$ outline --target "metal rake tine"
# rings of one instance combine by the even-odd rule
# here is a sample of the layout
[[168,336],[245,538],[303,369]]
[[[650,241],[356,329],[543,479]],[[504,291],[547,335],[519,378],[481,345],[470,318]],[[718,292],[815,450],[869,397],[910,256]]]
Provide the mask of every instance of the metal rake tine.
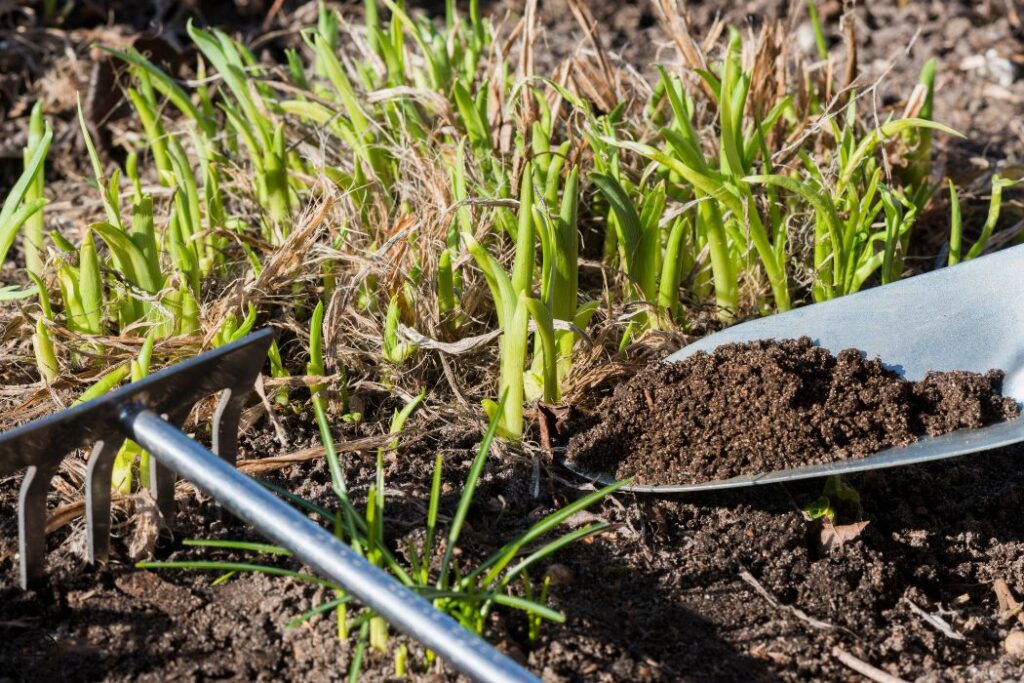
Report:
[[[149,461],[149,478],[148,487],[155,501],[160,514],[167,529],[173,531],[176,512],[175,491],[176,473],[156,459],[151,457]],[[179,407],[167,416],[166,421],[180,431],[192,408],[192,404]]]
[[50,482],[57,471],[57,467],[39,466],[30,466],[27,470],[20,489],[18,506],[19,528],[19,575],[21,587],[27,589],[41,580],[44,574],[46,525],[47,519],[47,496]]
[[[178,427],[198,400],[232,387],[233,395],[221,431],[229,426],[245,393],[241,388],[253,384],[265,361],[267,350],[273,340],[273,331],[268,328],[160,371],[84,403],[0,433],[0,477],[25,471],[18,505],[21,584],[26,585],[41,577],[45,556],[46,496],[50,482],[64,456],[77,449],[94,448],[94,454],[87,468],[86,509],[89,559],[102,561],[109,556],[110,491],[113,461],[126,436],[122,415],[126,409],[142,406],[169,417]],[[174,474],[154,459],[150,484],[160,510],[169,526],[174,520]],[[226,455],[230,443],[221,438]]]
[[126,440],[123,436],[115,436],[98,442],[94,446],[88,465],[86,480],[86,502],[87,558],[89,563],[106,562],[109,557],[111,514],[111,494],[113,466],[117,455]]
[[247,400],[251,393],[251,386],[242,385],[225,389],[221,394],[217,407],[213,416],[212,451],[228,464],[235,465],[237,461],[238,433],[241,415]]

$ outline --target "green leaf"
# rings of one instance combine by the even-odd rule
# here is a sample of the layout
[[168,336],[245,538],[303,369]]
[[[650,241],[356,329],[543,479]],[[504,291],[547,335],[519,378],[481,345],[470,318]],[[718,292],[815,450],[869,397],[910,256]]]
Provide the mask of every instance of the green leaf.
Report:
[[127,62],[148,75],[152,80],[154,87],[172,102],[179,111],[202,127],[207,136],[212,137],[217,133],[214,123],[202,115],[192,102],[188,94],[177,82],[134,49],[117,50],[103,45],[98,45],[99,49]]
[[609,523],[602,522],[587,525],[563,535],[538,549],[509,569],[504,575],[501,582],[502,587],[507,585],[534,564],[550,556],[569,545],[585,538],[599,534],[611,527]]
[[[22,240],[26,271],[35,274],[42,274],[44,264],[45,218],[41,209],[34,210],[27,216],[23,225],[24,231]],[[23,154],[23,172],[28,172],[32,170],[33,157],[44,137],[46,130],[46,123],[43,117],[41,100],[36,102],[31,111],[27,141]],[[44,198],[45,182],[43,166],[39,165],[35,170],[24,197],[26,204]],[[6,255],[0,255],[1,264]],[[0,233],[5,231],[0,227]]]
[[130,365],[124,365],[110,371],[102,376],[73,402],[72,406],[80,405],[106,393],[115,388],[130,374]]
[[559,399],[558,373],[557,369],[558,351],[555,342],[555,333],[553,319],[550,311],[540,300],[533,298],[527,298],[526,303],[531,316],[537,324],[537,334],[540,339],[543,356],[543,400],[548,403],[557,403]]
[[564,615],[557,611],[529,600],[515,596],[503,594],[495,594],[492,598],[493,602],[503,606],[510,607],[530,613],[556,623],[564,623],[565,619]]
[[456,82],[453,87],[453,92],[457,108],[474,149],[483,150],[489,150],[491,146],[491,139],[486,120],[481,116],[465,86],[461,82]]
[[[499,427],[500,421],[495,415],[490,421],[469,471],[468,475],[447,535],[447,544],[441,562],[437,586],[441,590],[447,589],[449,582],[449,568],[452,557],[475,494],[476,489],[492,444]],[[500,414],[507,396],[503,395],[498,404]]]
[[416,348],[415,344],[405,342],[400,339],[398,331],[401,310],[399,306],[399,295],[395,294],[390,298],[386,314],[383,336],[382,354],[385,360],[396,365],[400,365],[414,353]]
[[584,509],[631,483],[632,479],[624,479],[599,489],[548,515],[535,524],[517,539],[506,544],[466,576],[462,581],[462,585],[467,585],[485,571],[489,571],[481,585],[488,585],[494,581],[522,548],[555,528],[577,512]]
[[[842,261],[847,255],[844,249],[843,231],[841,223],[830,195],[826,192],[820,192],[807,183],[803,183],[789,177],[780,175],[755,175],[745,177],[744,181],[751,183],[769,185],[779,187],[800,196],[810,203],[817,213],[826,223],[832,245],[832,252],[837,260]],[[836,272],[837,282],[841,281],[842,269],[837,267]]]
[[883,124],[869,133],[854,149],[844,167],[837,183],[836,194],[842,195],[847,184],[851,181],[853,176],[860,168],[881,142],[888,138],[914,128],[939,131],[955,137],[964,138],[963,134],[943,124],[920,118],[902,118]]
[[958,264],[961,260],[962,248],[962,218],[959,197],[952,179],[949,179],[948,183],[950,196],[950,233],[949,244],[948,265],[951,266]]
[[59,366],[49,332],[43,319],[39,319],[36,323],[36,328],[33,338],[33,346],[36,364],[42,378],[47,382],[52,382],[57,378],[59,371]]
[[134,89],[128,88],[126,92],[136,111],[143,126],[153,156],[153,160],[159,172],[166,174],[171,172],[170,162],[167,153],[166,133],[154,103]]
[[45,204],[45,199],[37,198],[23,207],[22,201],[43,165],[52,139],[52,129],[47,122],[46,131],[38,145],[33,149],[30,157],[22,173],[9,192],[0,210],[0,264],[4,260],[19,230],[26,220]]
[[113,225],[105,222],[91,224],[90,230],[98,234],[107,246],[116,264],[118,272],[136,286],[148,293],[153,294],[157,293],[162,287],[163,282],[157,265],[152,262],[127,233]]
[[536,227],[533,220],[534,197],[533,174],[533,164],[529,162],[525,165],[522,177],[519,204],[519,218],[516,236],[516,248],[511,281],[512,291],[517,295],[521,293],[530,294],[535,266]]
[[258,108],[249,88],[250,76],[246,73],[245,66],[231,40],[222,32],[216,29],[210,32],[197,28],[190,18],[187,25],[187,33],[205,57],[217,70],[241,107],[248,124],[254,128],[264,148],[270,145],[272,132],[269,121]]
[[656,299],[661,253],[661,235],[660,222],[664,213],[666,201],[665,184],[663,180],[651,190],[644,193],[640,218],[641,236],[636,267],[637,272],[637,281],[646,300],[652,302]]
[[991,196],[986,220],[983,225],[981,233],[964,258],[966,260],[971,260],[981,255],[996,226],[1001,212],[1002,194],[1004,188],[1011,187],[1017,184],[1020,180],[1012,180],[996,175],[992,178]]
[[226,549],[241,550],[260,553],[287,556],[293,555],[288,549],[278,546],[269,544],[243,541],[212,539],[185,539],[182,545],[196,547],[209,547]]
[[304,573],[277,567],[239,562],[217,561],[147,561],[137,563],[136,567],[142,569],[178,569],[193,570],[240,571],[292,578],[305,582],[325,586],[331,588],[337,588],[334,584],[326,580]]
[[615,178],[607,174],[595,173],[590,177],[608,202],[616,217],[615,227],[617,231],[619,241],[625,253],[626,259],[626,273],[632,277],[636,276],[636,263],[642,237],[642,227],[634,205],[625,190]]
[[103,290],[99,259],[96,251],[92,230],[87,230],[80,248],[79,267],[79,294],[87,330],[90,334],[100,334],[102,330],[103,300]]
[[491,291],[497,313],[499,327],[507,329],[513,320],[517,299],[516,292],[511,281],[499,262],[479,243],[471,233],[463,233],[463,238],[470,253],[473,257],[484,276]]
[[0,287],[0,301],[10,301],[26,299],[36,295],[39,291],[38,287],[35,285],[25,289],[21,289],[16,285],[5,285]]
[[429,579],[430,562],[434,552],[434,542],[441,496],[443,461],[442,454],[437,454],[435,459],[426,524],[426,535],[423,546],[422,557],[422,565],[419,579],[421,584],[426,585]]
[[47,199],[39,198],[27,202],[21,205],[0,223],[0,253],[4,258],[19,231],[26,222],[47,204]]

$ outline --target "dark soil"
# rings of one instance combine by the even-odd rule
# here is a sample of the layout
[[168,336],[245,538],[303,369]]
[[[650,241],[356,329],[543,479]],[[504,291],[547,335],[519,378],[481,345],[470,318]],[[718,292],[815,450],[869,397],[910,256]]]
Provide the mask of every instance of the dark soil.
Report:
[[[570,523],[607,520],[615,531],[564,550],[545,569],[553,580],[552,602],[568,616],[566,625],[547,627],[539,641],[530,643],[517,616],[493,622],[487,636],[548,681],[681,681],[856,680],[834,654],[835,647],[911,681],[1021,680],[1024,665],[1004,653],[1002,642],[1018,621],[1002,618],[992,583],[1002,578],[1020,598],[1024,588],[1024,542],[1019,521],[1024,510],[1024,450],[1017,448],[926,466],[867,473],[847,480],[860,494],[861,510],[846,510],[835,528],[807,521],[799,509],[819,495],[820,482],[725,494],[660,499],[622,495]],[[49,584],[34,594],[14,588],[14,486],[0,488],[0,536],[5,544],[0,577],[0,680],[131,681],[184,680],[342,680],[351,655],[348,644],[336,640],[333,621],[325,617],[290,631],[287,620],[331,596],[297,582],[244,574],[216,588],[211,573],[135,571],[125,553],[126,537],[116,543],[112,563],[103,569],[86,566],[80,556],[84,533],[79,525],[50,537]],[[542,471],[539,496],[530,493],[531,466],[515,457],[497,455],[488,463],[466,535],[466,557],[483,555],[575,493]],[[403,451],[388,469],[387,529],[397,553],[422,524],[432,452],[418,448]],[[181,496],[175,540],[157,549],[158,558],[230,558],[228,554],[182,548],[180,538],[257,538],[231,518],[220,522],[212,505]],[[472,455],[472,435],[440,434],[446,466],[444,518],[450,514]],[[316,501],[329,504],[328,476],[320,461],[284,470],[274,480]],[[372,482],[372,452],[348,458],[348,475],[358,495]],[[393,680],[391,654],[370,653],[362,680]],[[260,455],[272,446],[263,432],[242,451],[245,458]],[[961,639],[948,638],[916,610],[941,618]],[[418,669],[410,677],[415,680],[455,680]],[[822,533],[853,537],[825,548]],[[851,534],[843,521],[868,522]],[[411,661],[422,662],[421,649],[410,647]],[[297,430],[295,448],[312,436]]]
[[1014,400],[1001,397],[1002,372],[994,369],[983,375],[969,372],[930,373],[920,382],[907,382],[876,359],[866,359],[854,348],[834,356],[805,337],[798,340],[771,340],[721,346],[711,353],[699,353],[677,363],[654,363],[620,385],[601,403],[593,425],[571,438],[568,457],[589,472],[614,472],[617,478],[635,476],[643,484],[680,484],[695,483],[866,456],[884,449],[908,445],[923,435],[936,436],[961,428],[980,427],[1019,416],[1020,409]]

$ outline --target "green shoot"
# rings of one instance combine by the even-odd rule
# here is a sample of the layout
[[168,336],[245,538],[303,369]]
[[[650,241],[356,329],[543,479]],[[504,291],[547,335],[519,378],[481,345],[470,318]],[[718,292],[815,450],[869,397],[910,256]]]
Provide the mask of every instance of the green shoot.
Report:
[[962,218],[959,197],[954,184],[951,178],[948,183],[950,198],[950,230],[949,249],[947,265],[952,266],[957,264],[961,261],[962,249]]
[[964,259],[969,260],[976,258],[982,254],[998,222],[1001,211],[1002,199],[1002,193],[1005,188],[1011,187],[1019,182],[996,175],[992,180],[990,203],[985,223],[978,238],[968,251]]
[[[310,389],[313,408],[321,439],[325,452],[334,492],[341,499],[347,500],[347,488],[345,478],[336,449],[327,414],[326,401],[326,387],[322,384],[315,384]],[[322,302],[318,301],[310,323],[310,360],[306,368],[307,375],[316,376],[325,376],[325,371],[322,348],[322,335],[324,308]]]
[[[139,461],[139,481],[143,483],[150,481],[149,454],[133,441],[126,440],[115,458],[112,474],[112,488],[116,491],[127,495],[132,490],[133,470],[135,462]],[[151,332],[146,338],[140,350],[137,358],[130,363],[130,382],[138,382],[148,375],[151,362],[155,336]]]
[[[51,127],[46,122],[43,134],[25,150],[24,170],[9,192],[0,209],[0,264],[4,260],[19,231],[36,213],[41,211],[46,201],[41,195],[43,165],[53,136]],[[40,239],[37,223],[30,227],[27,239],[32,245],[34,240]],[[34,122],[30,124],[30,142],[33,137],[32,128],[38,128],[38,123]],[[38,275],[40,264],[38,259],[33,263],[34,271]],[[33,120],[39,118],[33,109]]]
[[[27,142],[24,152],[24,172],[32,174],[32,179],[25,193],[25,202],[29,205],[44,199],[44,174],[43,163],[38,163],[33,169],[33,159],[47,132],[42,113],[42,102],[38,100],[31,110]],[[25,262],[27,271],[41,277],[43,272],[43,251],[45,236],[45,223],[43,209],[41,205],[38,210],[27,217],[24,224],[23,242],[25,255]]]

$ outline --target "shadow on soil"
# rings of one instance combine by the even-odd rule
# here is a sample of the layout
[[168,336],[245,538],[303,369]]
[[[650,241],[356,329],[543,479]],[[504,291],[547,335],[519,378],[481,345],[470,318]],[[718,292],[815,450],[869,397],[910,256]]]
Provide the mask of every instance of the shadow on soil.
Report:
[[[128,611],[118,604],[107,608],[92,604],[74,608],[55,600],[49,589],[40,593],[22,593],[5,581],[0,593],[0,681],[89,681],[136,676],[162,670],[169,660],[169,654],[155,654],[149,645],[163,633],[174,631],[174,617],[156,610]],[[119,648],[107,648],[97,639],[88,637],[88,631],[118,634]],[[179,650],[172,655],[176,659],[189,659],[190,653],[186,650]],[[87,624],[85,638],[81,635],[83,622]]]
[[[574,572],[574,584],[570,587],[553,589],[554,605],[568,615],[568,635],[556,628],[548,633],[551,640],[537,658],[537,671],[543,671],[549,657],[557,660],[553,672],[572,680],[594,680],[599,672],[612,675],[615,680],[680,680],[684,678],[705,681],[765,681],[774,679],[765,662],[740,651],[736,644],[727,642],[720,633],[721,626],[683,604],[678,591],[666,585],[658,572],[644,570],[608,552],[603,543],[576,546],[561,558]],[[577,639],[579,633],[588,634],[585,640]]]

